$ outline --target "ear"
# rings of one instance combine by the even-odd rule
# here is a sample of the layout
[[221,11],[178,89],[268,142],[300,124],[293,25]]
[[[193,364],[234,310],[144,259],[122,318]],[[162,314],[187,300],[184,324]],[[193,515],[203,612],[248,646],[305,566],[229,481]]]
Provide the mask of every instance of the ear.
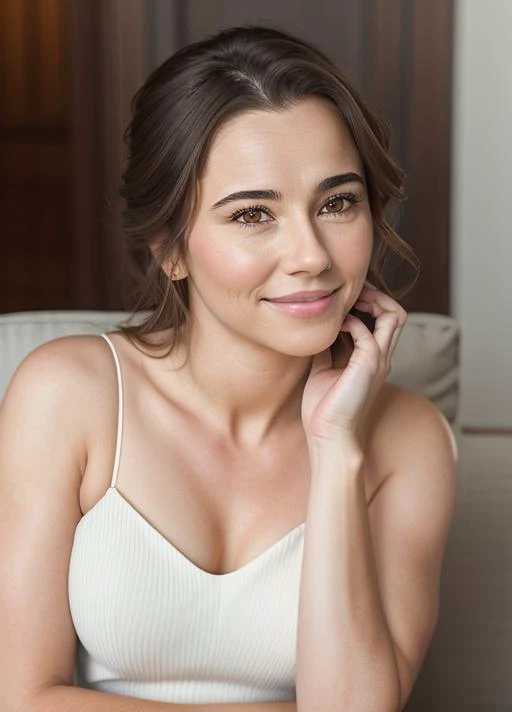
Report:
[[176,258],[170,257],[160,265],[167,275],[172,281],[176,281],[184,279],[188,277],[188,270],[181,257]]
[[161,260],[159,253],[163,242],[168,238],[168,234],[166,230],[161,230],[151,240],[148,245],[155,259],[160,265],[161,269],[165,272],[170,279],[174,281],[184,279],[188,276],[188,270],[184,261],[177,249],[172,251],[165,260]]

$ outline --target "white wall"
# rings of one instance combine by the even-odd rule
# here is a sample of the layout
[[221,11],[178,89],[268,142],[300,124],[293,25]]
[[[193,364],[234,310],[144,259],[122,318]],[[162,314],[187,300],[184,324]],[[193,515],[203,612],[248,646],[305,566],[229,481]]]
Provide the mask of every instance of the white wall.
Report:
[[452,314],[461,325],[461,399],[459,420],[462,425],[512,428],[512,0],[455,0],[455,39],[452,197]]

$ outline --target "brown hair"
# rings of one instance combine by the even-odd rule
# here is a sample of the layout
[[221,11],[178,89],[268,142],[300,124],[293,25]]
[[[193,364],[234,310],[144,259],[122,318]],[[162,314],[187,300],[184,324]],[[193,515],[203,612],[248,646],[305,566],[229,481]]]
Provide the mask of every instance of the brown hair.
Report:
[[[390,206],[398,207],[404,199],[403,184],[404,174],[388,153],[390,140],[390,128],[369,109],[336,66],[320,51],[304,41],[269,27],[243,26],[224,30],[204,40],[187,46],[175,53],[153,72],[132,99],[132,121],[123,135],[128,147],[128,163],[120,193],[127,203],[123,213],[127,251],[134,269],[135,287],[131,295],[133,315],[141,310],[150,312],[141,323],[118,326],[133,341],[148,347],[156,345],[149,335],[171,328],[171,341],[156,346],[169,346],[168,354],[180,343],[188,323],[188,298],[187,279],[171,280],[160,265],[169,260],[184,256],[187,230],[196,208],[198,182],[204,170],[210,147],[217,131],[227,120],[249,110],[281,110],[310,97],[322,97],[333,103],[350,131],[363,163],[374,228],[374,246],[368,277],[372,284],[398,299],[411,289],[419,275],[419,261],[412,248],[397,235],[385,214]],[[409,263],[417,273],[411,284],[393,292],[386,283],[382,268],[389,252]],[[157,258],[148,246],[158,238]]]

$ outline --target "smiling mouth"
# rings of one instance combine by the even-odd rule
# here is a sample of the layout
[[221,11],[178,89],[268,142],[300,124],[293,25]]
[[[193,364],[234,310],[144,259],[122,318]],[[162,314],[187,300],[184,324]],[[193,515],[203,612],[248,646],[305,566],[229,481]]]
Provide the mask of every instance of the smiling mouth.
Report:
[[273,309],[281,313],[290,317],[301,318],[314,318],[328,313],[331,309],[336,300],[336,295],[339,290],[338,288],[332,292],[328,292],[314,298],[302,296],[298,292],[296,297],[281,298],[278,300],[263,300]]
[[263,300],[279,304],[296,304],[313,302],[329,298],[341,288],[337,288],[331,291],[323,291],[317,290],[312,292],[313,296],[307,296],[307,293],[297,293],[297,295],[291,295],[272,299],[268,298]]

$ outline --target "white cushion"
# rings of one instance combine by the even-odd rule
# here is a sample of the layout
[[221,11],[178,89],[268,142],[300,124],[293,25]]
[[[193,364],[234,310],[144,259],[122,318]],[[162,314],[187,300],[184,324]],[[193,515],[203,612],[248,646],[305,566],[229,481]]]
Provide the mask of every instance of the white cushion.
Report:
[[387,380],[391,382],[419,393],[432,400],[450,422],[456,420],[459,388],[459,329],[455,320],[449,316],[429,313],[413,312],[408,314],[408,319],[397,344],[392,361],[392,372]]

